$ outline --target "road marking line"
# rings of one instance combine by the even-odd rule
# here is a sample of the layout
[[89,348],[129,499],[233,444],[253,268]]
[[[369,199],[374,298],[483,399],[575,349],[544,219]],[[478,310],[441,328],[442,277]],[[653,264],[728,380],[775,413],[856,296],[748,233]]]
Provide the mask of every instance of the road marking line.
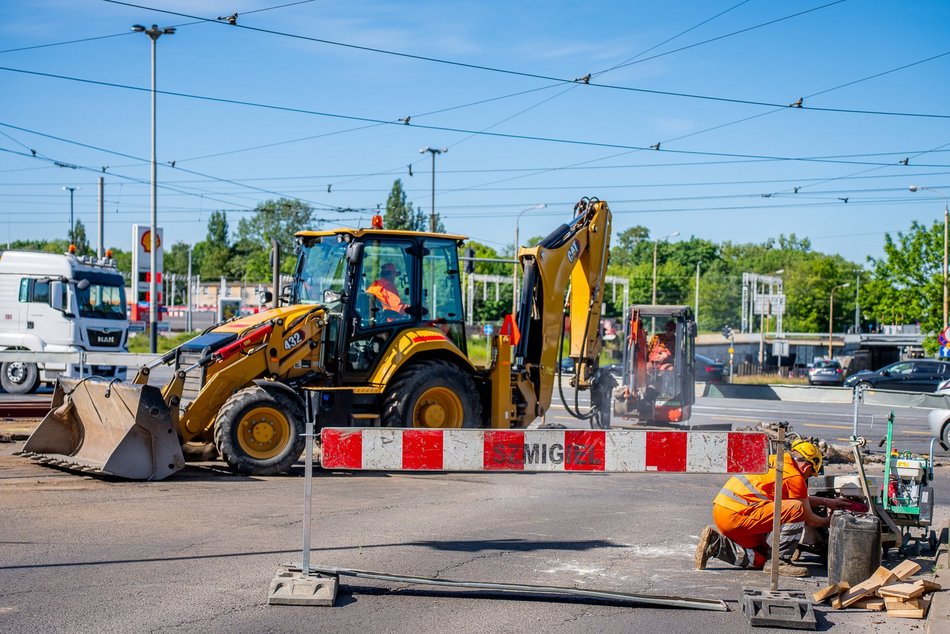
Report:
[[812,427],[824,428],[837,429],[852,429],[852,426],[834,425],[823,424],[807,423],[802,423],[803,426]]

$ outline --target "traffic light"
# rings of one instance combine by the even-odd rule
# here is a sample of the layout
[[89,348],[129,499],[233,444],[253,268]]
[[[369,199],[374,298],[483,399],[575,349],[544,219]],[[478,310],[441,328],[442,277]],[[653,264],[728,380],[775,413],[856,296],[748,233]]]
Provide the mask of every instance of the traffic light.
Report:
[[475,264],[474,260],[475,256],[475,250],[470,247],[465,249],[465,267],[464,269],[465,273],[470,274],[474,273],[475,268]]
[[734,332],[732,328],[728,325],[727,325],[723,327],[722,332],[723,337],[727,339],[730,339],[734,336]]

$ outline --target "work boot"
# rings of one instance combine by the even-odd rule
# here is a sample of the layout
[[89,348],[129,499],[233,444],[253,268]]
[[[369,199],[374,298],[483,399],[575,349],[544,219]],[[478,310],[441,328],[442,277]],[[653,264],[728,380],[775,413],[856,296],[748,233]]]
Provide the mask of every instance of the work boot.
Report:
[[719,551],[721,536],[712,526],[706,526],[702,531],[696,549],[694,558],[696,570],[701,570],[705,569],[708,559]]
[[[791,577],[805,577],[810,575],[806,567],[793,564],[786,560],[781,560],[780,558],[778,565],[778,573],[780,576]],[[772,565],[771,560],[764,565],[763,572],[771,575]]]

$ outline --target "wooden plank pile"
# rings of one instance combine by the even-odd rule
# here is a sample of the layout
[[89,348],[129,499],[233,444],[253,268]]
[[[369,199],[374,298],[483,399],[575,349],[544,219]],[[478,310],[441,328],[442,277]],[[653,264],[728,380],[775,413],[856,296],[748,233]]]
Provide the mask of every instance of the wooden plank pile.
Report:
[[909,578],[920,570],[920,565],[910,560],[906,560],[890,570],[882,566],[870,577],[861,583],[851,586],[846,582],[834,583],[819,590],[812,595],[814,603],[829,602],[833,609],[857,608],[873,611],[886,611],[887,616],[892,617],[921,619],[925,618],[931,601],[926,595],[940,590],[940,585],[923,579],[909,581]]

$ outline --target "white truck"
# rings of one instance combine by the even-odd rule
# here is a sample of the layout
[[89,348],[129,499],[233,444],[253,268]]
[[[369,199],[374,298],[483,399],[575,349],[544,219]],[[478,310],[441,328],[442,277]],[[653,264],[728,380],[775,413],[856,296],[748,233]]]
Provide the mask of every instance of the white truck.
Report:
[[[22,251],[5,251],[0,256],[0,349],[39,352],[127,352],[128,322],[124,280],[112,259]],[[8,393],[23,394],[35,391],[41,383],[54,383],[60,374],[75,378],[91,376],[126,379],[126,366],[103,366],[74,363],[31,362],[24,359],[4,361],[0,366],[0,386]]]

